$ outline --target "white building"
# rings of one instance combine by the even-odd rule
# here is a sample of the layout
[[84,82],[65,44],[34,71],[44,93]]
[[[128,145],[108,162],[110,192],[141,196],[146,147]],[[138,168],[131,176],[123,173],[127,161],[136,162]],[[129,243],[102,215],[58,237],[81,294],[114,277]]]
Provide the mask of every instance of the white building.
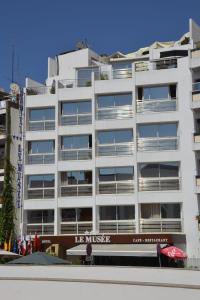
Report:
[[200,257],[199,227],[200,203],[199,197],[200,189],[199,171],[200,165],[200,54],[200,28],[190,19],[190,30],[179,41],[164,43],[156,42],[151,46],[126,55],[117,52],[110,56],[101,56],[86,48],[64,53],[48,60],[48,77],[44,86],[30,79],[26,80],[25,113],[25,126],[24,211],[23,223],[25,233],[32,234],[36,232],[43,237],[44,243],[60,243],[69,248],[74,244],[84,243],[86,233],[94,236],[93,242],[98,243],[97,235],[108,236],[108,242],[115,245],[119,244],[128,245],[139,244],[141,256],[151,256],[149,248],[144,244],[162,242],[174,243],[186,251],[190,259]]

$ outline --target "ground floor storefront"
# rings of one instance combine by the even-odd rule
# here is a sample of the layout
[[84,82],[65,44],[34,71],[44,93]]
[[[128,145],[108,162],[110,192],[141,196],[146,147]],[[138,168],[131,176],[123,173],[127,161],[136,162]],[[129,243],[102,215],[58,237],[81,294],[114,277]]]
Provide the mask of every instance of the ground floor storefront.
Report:
[[[159,261],[157,252],[158,246],[165,247],[168,245],[173,245],[182,249],[185,250],[186,246],[186,239],[184,234],[117,234],[113,235],[105,234],[100,234],[98,235],[92,235],[44,236],[41,237],[41,244],[42,250],[47,250],[50,254],[54,254],[72,261],[75,264],[111,265],[126,266],[158,266],[160,265],[168,267],[175,267],[183,265],[173,260],[161,255]],[[90,245],[90,250],[88,254],[88,245]]]

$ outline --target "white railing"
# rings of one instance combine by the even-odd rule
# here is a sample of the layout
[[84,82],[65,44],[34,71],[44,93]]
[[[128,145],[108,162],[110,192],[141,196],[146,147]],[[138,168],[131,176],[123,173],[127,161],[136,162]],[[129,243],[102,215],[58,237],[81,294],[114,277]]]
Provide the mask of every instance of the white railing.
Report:
[[61,234],[84,234],[92,231],[92,222],[61,222]]
[[150,137],[148,138],[138,138],[138,144],[137,142],[138,151],[142,151],[140,152],[147,151],[160,151],[173,150],[177,150],[178,148],[178,141],[179,141],[178,137]]
[[132,78],[132,69],[130,68],[124,68],[122,69],[113,69],[112,71],[112,75],[113,79],[121,79]]
[[29,121],[29,125],[28,127],[30,131],[42,131],[51,130],[55,130],[55,121],[53,120],[47,120],[43,121],[44,120],[40,121]]
[[156,112],[175,111],[177,110],[177,99],[171,99],[155,100],[151,99],[153,100],[137,100],[137,113]]
[[112,119],[128,119],[133,117],[133,109],[131,105],[127,105],[123,106],[111,107],[101,108],[97,108],[96,114],[96,118],[97,120]]
[[82,125],[86,124],[84,125],[91,124],[92,122],[92,114],[90,113],[86,113],[88,114],[83,114],[67,115],[61,115],[61,124],[62,126],[71,125]]
[[168,233],[175,232],[182,232],[182,220],[180,219],[158,219],[154,218],[156,219],[140,219],[140,232],[144,233],[165,232],[170,232]]
[[136,225],[135,220],[116,220],[116,221],[111,220],[105,221],[99,221],[99,232],[102,233],[119,233],[117,234],[124,233],[135,233],[136,229]]
[[36,232],[39,235],[54,235],[54,223],[40,223],[42,224],[34,223],[36,224],[32,223],[31,224],[27,224],[26,229],[26,234],[29,235],[35,235]]
[[107,144],[97,144],[96,149],[97,156],[120,156],[133,155],[134,146],[133,142],[129,142],[127,143]]
[[152,61],[153,62],[145,61],[139,61],[135,63],[135,71],[138,72],[144,71],[157,70],[169,69],[173,68],[177,68],[177,59],[175,58],[165,58],[167,59],[163,59]]
[[28,188],[27,191],[27,199],[45,199],[54,198],[54,187],[52,188],[46,187],[48,188]]
[[90,87],[92,86],[92,80],[82,79],[62,79],[64,80],[59,80],[58,83],[58,87],[59,89],[68,88]]
[[126,180],[128,181],[118,181],[110,182],[112,181],[104,182],[99,182],[98,185],[98,194],[125,194],[134,193],[134,181],[130,180]]
[[55,154],[53,153],[46,153],[44,154],[36,153],[34,154],[28,154],[28,159],[27,163],[30,164],[54,164],[55,160]]
[[83,196],[91,196],[92,194],[92,184],[73,185],[64,186],[63,187],[61,183],[60,194],[60,196],[62,197],[66,197]]
[[154,178],[150,177],[148,178],[139,178],[138,183],[139,181],[139,191],[157,191],[174,190],[179,190],[180,188],[180,178],[176,177],[160,177]]
[[88,149],[89,148],[85,149],[64,149],[60,150],[60,154],[59,156],[60,160],[64,161],[69,160],[88,160],[92,159],[92,149]]

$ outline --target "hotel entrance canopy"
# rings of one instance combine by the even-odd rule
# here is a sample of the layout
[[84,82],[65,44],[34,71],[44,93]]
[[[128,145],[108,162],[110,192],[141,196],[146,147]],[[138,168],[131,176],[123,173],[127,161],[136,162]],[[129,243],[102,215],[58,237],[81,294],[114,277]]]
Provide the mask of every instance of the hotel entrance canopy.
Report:
[[[157,249],[155,244],[103,244],[95,244],[93,245],[92,246],[92,255],[95,256],[126,256],[145,257],[156,257],[157,255]],[[79,245],[67,250],[67,255],[80,256],[85,256],[86,254],[86,244],[81,244]]]

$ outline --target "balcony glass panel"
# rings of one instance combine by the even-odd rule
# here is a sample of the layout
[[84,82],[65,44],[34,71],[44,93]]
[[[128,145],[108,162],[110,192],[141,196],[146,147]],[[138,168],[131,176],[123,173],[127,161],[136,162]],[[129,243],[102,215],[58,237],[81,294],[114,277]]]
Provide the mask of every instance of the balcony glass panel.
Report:
[[113,74],[113,79],[120,79],[131,78],[132,76],[132,64],[128,62],[126,63],[118,63],[112,64]]
[[28,177],[28,182],[27,195],[27,199],[43,199],[54,198],[54,192],[55,194],[54,187],[54,175],[31,175],[29,176]]
[[60,151],[60,159],[63,160],[84,160],[91,159],[92,157],[92,136],[90,135],[82,135],[78,136],[66,136],[62,137],[61,144],[62,144],[62,148]]
[[28,163],[31,164],[50,164],[54,163],[55,156],[54,153],[55,145],[54,141],[33,141],[28,143],[28,150],[29,154],[28,155]]
[[30,109],[29,112],[29,130],[34,131],[53,130],[55,129],[55,108],[48,108],[40,109],[36,108],[38,109]]

